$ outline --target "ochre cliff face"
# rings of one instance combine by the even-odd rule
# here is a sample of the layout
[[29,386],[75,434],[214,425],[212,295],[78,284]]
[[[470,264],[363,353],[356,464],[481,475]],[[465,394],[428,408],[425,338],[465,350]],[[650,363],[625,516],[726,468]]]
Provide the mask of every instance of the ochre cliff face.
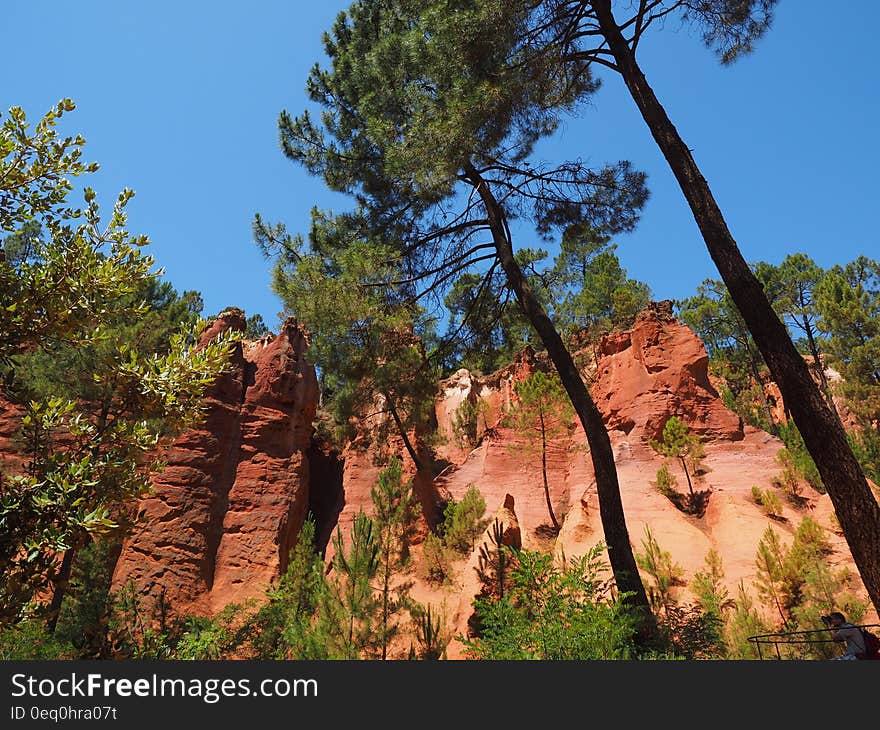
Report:
[[692,331],[672,317],[670,310],[658,304],[640,313],[631,331],[605,336],[600,344],[600,358],[592,394],[604,417],[607,428],[638,437],[659,438],[667,420],[674,415],[684,421],[693,432],[710,439],[738,440],[743,438],[743,429],[739,417],[724,407],[718,393],[710,382],[708,372],[709,359],[703,344]]
[[[831,567],[853,566],[849,551],[835,524],[830,500],[803,483],[804,507],[797,508],[783,498],[782,516],[771,521],[750,495],[753,485],[769,490],[781,469],[776,458],[783,444],[771,435],[742,424],[738,416],[727,409],[707,377],[708,359],[700,339],[660,304],[643,311],[630,331],[609,336],[582,360],[594,363],[584,377],[607,425],[614,454],[630,540],[635,551],[642,551],[646,526],[683,569],[686,580],[704,568],[704,558],[712,548],[722,557],[727,589],[735,596],[741,580],[748,589],[755,577],[755,549],[769,525],[787,545],[803,517],[809,516],[823,526],[834,551],[828,558]],[[436,480],[457,501],[473,483],[486,499],[488,516],[499,513],[511,501],[524,548],[553,551],[558,557],[583,555],[604,538],[590,452],[580,424],[573,424],[569,433],[548,444],[548,477],[551,501],[562,530],[554,537],[548,528],[550,522],[542,485],[540,459],[520,448],[515,434],[500,423],[505,403],[515,396],[515,384],[538,366],[530,357],[485,379],[460,371],[442,383],[437,409],[440,432],[452,433],[451,416],[466,397],[485,403],[486,430],[479,444],[470,451],[448,444],[442,452],[455,463]],[[680,512],[655,486],[656,472],[665,461],[651,447],[649,441],[659,436],[666,421],[674,414],[703,440],[705,473],[695,480],[695,489],[711,491],[706,512],[700,519]],[[454,585],[442,592],[454,633],[465,634],[477,586],[474,554],[457,572]],[[688,490],[678,462],[668,464],[681,492]],[[414,592],[420,601],[440,602],[439,596],[418,585]],[[449,658],[462,658],[463,646],[454,640],[448,648]],[[681,601],[693,601],[687,587],[679,589]]]
[[[132,581],[140,594],[156,599],[162,593],[175,612],[212,613],[231,603],[260,595],[285,564],[286,557],[305,518],[309,501],[309,451],[318,390],[314,368],[304,359],[308,340],[293,320],[287,320],[278,336],[237,343],[232,371],[221,377],[208,393],[205,423],[175,440],[162,455],[168,466],[155,478],[153,494],[138,505],[145,517],[125,542],[112,579],[115,590]],[[234,309],[221,315],[204,337],[205,341],[227,328],[244,330],[243,316]]]
[[[423,505],[422,536],[438,516],[429,512],[445,499],[459,499],[474,484],[486,500],[486,514],[499,517],[523,547],[579,556],[604,540],[590,452],[579,422],[548,445],[549,496],[562,531],[553,534],[542,484],[541,461],[502,420],[516,398],[516,384],[547,364],[529,349],[500,371],[483,377],[462,370],[440,383],[435,405],[437,436],[431,443],[440,474],[418,471],[399,438],[379,442],[363,423],[364,434],[339,455],[312,438],[318,396],[314,369],[307,361],[307,336],[290,320],[278,335],[239,343],[233,357],[233,369],[210,388],[205,423],[175,440],[162,454],[168,466],[154,480],[154,492],[138,506],[145,516],[124,544],[114,574],[114,590],[132,581],[141,595],[154,600],[163,595],[175,613],[214,614],[228,604],[259,597],[285,567],[285,559],[309,510],[316,514],[319,547],[330,561],[337,528],[346,543],[356,512],[372,510],[370,493],[385,457],[399,455]],[[641,313],[632,330],[607,337],[582,359],[590,365],[583,375],[608,425],[630,539],[638,552],[647,526],[688,577],[702,568],[707,551],[714,548],[723,560],[726,585],[734,595],[741,580],[748,587],[754,578],[756,545],[771,524],[783,543],[789,543],[801,519],[808,515],[823,525],[834,551],[828,558],[832,567],[852,564],[846,545],[834,525],[830,501],[803,484],[804,508],[785,502],[781,517],[771,521],[750,496],[752,487],[769,488],[780,469],[776,457],[783,444],[768,434],[745,425],[724,406],[707,373],[708,359],[701,341],[660,304]],[[705,442],[705,469],[694,488],[711,491],[706,513],[699,518],[681,513],[653,484],[662,461],[649,444],[674,414]],[[450,585],[436,586],[411,573],[413,599],[442,608],[452,634],[465,634],[479,587],[476,550],[457,564]],[[478,409],[477,443],[458,443],[452,426],[455,413],[466,399]],[[0,448],[8,466],[12,433],[18,419],[16,407],[0,401]],[[232,310],[217,320],[207,338],[226,328],[244,329],[242,313]],[[683,491],[688,487],[677,463],[669,464]],[[462,646],[453,640],[448,657],[462,657]]]

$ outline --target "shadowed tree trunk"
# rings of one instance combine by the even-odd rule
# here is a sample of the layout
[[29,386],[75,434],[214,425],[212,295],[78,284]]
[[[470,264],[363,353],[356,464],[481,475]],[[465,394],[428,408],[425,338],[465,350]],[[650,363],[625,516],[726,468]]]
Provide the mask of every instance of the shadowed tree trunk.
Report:
[[596,479],[601,520],[612,570],[619,591],[629,593],[626,602],[637,610],[639,617],[637,640],[641,645],[651,645],[659,642],[657,627],[630,543],[620,492],[613,452],[604,422],[571,356],[554,325],[530,287],[515,258],[503,209],[486,183],[471,164],[464,167],[468,182],[474,186],[485,206],[498,258],[508,282],[525,314],[542,341],[578,416],[587,438]]
[[759,282],[744,259],[705,180],[691,154],[636,62],[634,54],[613,16],[610,0],[589,0],[601,32],[630,93],[682,189],[711,256],[769,369],[822,477],[857,567],[875,608],[880,612],[880,508],[848,443],[843,426],[829,407],[810,374],[807,364],[795,347],[785,327],[771,306]]

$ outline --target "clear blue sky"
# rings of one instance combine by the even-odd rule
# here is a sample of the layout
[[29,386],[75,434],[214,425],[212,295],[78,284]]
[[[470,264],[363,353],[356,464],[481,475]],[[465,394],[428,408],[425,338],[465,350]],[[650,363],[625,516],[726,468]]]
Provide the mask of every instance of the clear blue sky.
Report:
[[[90,181],[106,209],[124,186],[138,192],[129,207],[131,228],[152,238],[151,252],[176,288],[201,290],[207,315],[231,304],[261,315],[273,329],[282,304],[270,291],[269,266],[251,242],[250,225],[255,211],[304,233],[311,206],[342,208],[343,200],[281,155],[275,122],[282,107],[298,114],[307,104],[303,88],[310,66],[322,57],[320,35],[348,3],[259,0],[251,3],[155,1],[147,3],[3,0],[0,29],[5,59],[0,72],[0,108],[22,105],[34,121],[62,96],[78,102],[66,128],[87,137],[87,157],[103,167]],[[790,251],[805,251],[826,267],[863,254],[880,258],[876,215],[880,207],[878,119],[880,115],[880,69],[874,35],[880,24],[880,2],[860,0],[832,4],[835,16],[845,10],[846,32],[821,0],[781,0],[773,27],[752,56],[724,69],[702,46],[696,34],[670,22],[640,47],[641,65],[704,172],[747,260],[779,261]],[[619,78],[609,76],[590,107],[565,123],[557,138],[540,147],[549,160],[579,155],[598,164],[624,158],[647,173],[652,195],[636,232],[618,238],[619,254],[630,275],[648,282],[656,299],[687,297],[704,278],[717,276],[681,194]]]

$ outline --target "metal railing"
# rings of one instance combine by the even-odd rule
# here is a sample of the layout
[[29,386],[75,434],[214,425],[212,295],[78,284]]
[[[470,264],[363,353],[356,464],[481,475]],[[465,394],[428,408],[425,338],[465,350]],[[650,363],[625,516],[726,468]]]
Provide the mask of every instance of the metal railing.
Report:
[[[786,659],[791,659],[792,650],[787,647],[793,646],[819,644],[841,644],[845,642],[831,638],[831,633],[838,629],[829,627],[820,629],[802,631],[776,632],[747,637],[749,641],[755,644],[759,659],[774,658],[771,654],[775,653],[775,659],[782,660],[783,658],[780,646],[785,647]],[[880,624],[857,624],[855,628],[872,630],[878,628]],[[765,658],[763,648],[771,655]]]

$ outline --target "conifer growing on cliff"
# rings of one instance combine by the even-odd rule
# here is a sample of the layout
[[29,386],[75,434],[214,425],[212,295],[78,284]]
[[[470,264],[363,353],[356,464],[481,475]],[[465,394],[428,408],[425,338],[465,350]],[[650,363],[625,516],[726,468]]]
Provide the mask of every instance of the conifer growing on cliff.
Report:
[[[588,438],[597,484],[601,517],[614,577],[626,601],[640,610],[639,640],[649,644],[656,637],[655,624],[629,541],[610,441],[601,416],[559,332],[544,305],[516,247],[510,223],[516,218],[530,221],[548,240],[574,226],[587,227],[603,236],[631,230],[647,197],[643,175],[623,161],[592,170],[579,161],[548,164],[531,159],[536,144],[558,127],[558,112],[545,103],[552,96],[566,110],[594,83],[585,76],[541,77],[526,66],[505,68],[530,16],[519,4],[490,0],[449,13],[443,4],[356,1],[323,38],[331,68],[315,67],[308,80],[308,95],[323,108],[320,124],[307,113],[294,117],[282,111],[279,124],[284,154],[356,201],[353,211],[335,216],[316,214],[310,238],[312,253],[334,247],[335,258],[365,246],[385,268],[357,283],[362,291],[380,290],[400,301],[427,306],[440,302],[454,278],[471,271],[481,276],[477,291],[491,289],[499,274],[546,349]],[[278,258],[277,281],[293,281],[305,256],[293,238],[271,248]],[[540,94],[530,87],[542,82]]]

